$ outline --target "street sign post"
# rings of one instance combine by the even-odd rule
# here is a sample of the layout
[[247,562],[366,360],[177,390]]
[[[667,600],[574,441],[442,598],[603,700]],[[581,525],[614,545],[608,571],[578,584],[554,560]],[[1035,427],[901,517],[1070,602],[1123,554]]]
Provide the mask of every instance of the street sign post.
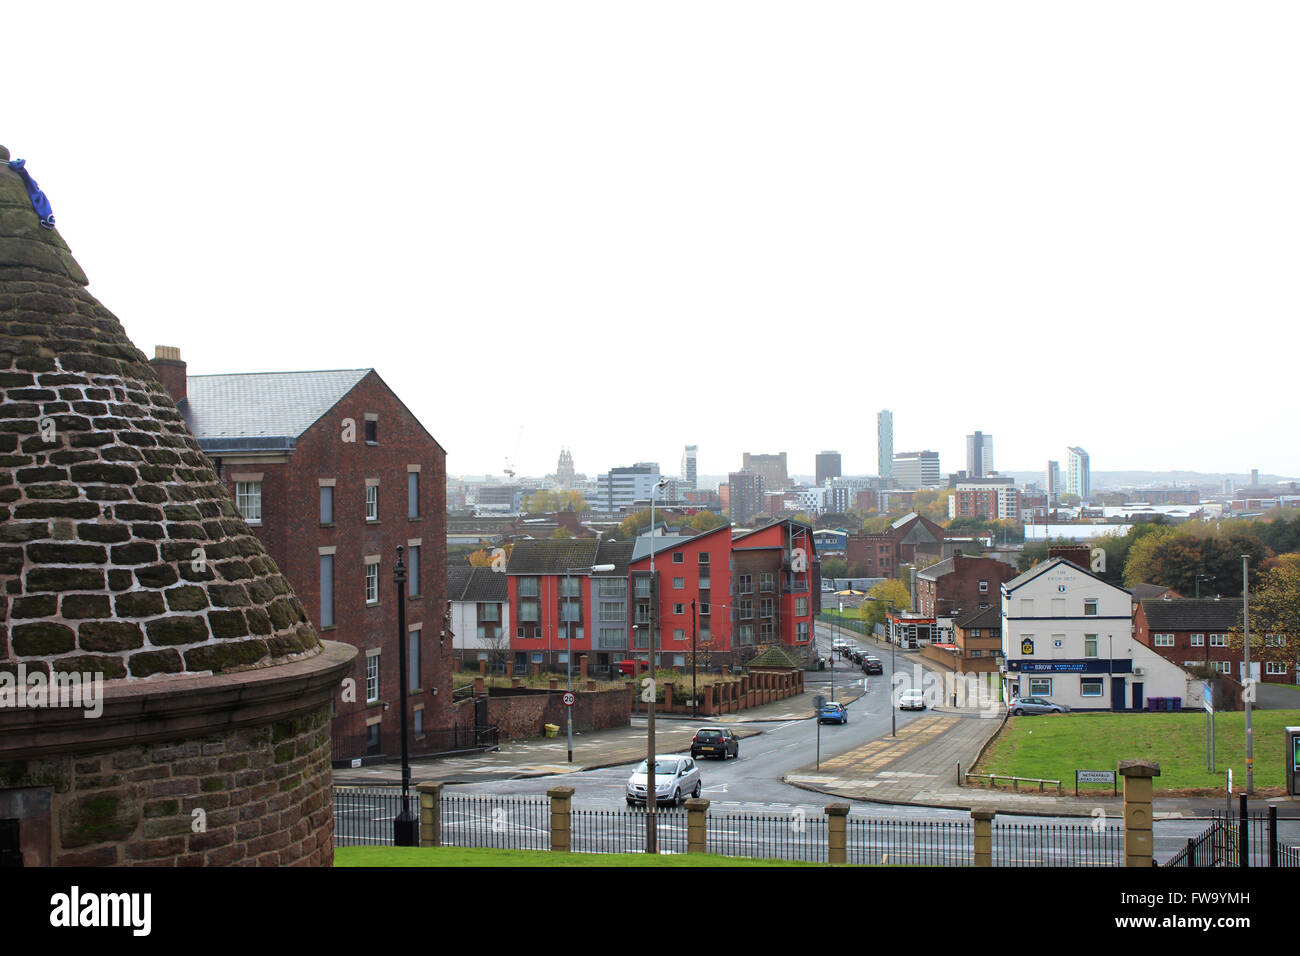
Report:
[[1212,685],[1207,682],[1202,688],[1203,706],[1207,716],[1206,730],[1207,734],[1207,768],[1210,773],[1215,772],[1215,729]]
[[1118,796],[1116,771],[1076,770],[1075,796],[1078,797],[1078,788],[1080,783],[1112,783],[1115,795]]

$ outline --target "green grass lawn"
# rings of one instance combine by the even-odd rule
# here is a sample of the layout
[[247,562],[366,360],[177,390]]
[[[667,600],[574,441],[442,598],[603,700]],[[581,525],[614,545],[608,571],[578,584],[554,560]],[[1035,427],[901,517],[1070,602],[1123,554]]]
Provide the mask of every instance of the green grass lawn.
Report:
[[[1199,790],[1223,792],[1226,769],[1233,769],[1234,791],[1245,785],[1245,716],[1243,711],[1216,714],[1216,775],[1206,770],[1206,716],[1202,713],[1072,714],[1011,717],[974,772],[1058,780],[1072,794],[1075,769],[1112,770],[1122,759],[1147,759],[1159,763],[1162,774],[1155,780],[1156,792]],[[1300,725],[1300,710],[1254,710],[1252,716],[1256,788],[1285,788],[1284,727]],[[1106,786],[1082,785],[1079,792],[1105,792]]]
[[637,853],[611,854],[590,854],[452,847],[410,848],[373,847],[342,847],[335,850],[334,866],[339,867],[645,867],[723,867],[820,866],[824,864],[772,860],[754,860],[703,854],[677,855],[648,855]]

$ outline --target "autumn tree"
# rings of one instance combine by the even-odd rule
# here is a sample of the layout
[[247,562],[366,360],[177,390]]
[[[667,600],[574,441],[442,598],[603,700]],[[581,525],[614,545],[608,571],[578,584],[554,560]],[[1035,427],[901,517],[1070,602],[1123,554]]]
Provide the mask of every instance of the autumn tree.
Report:
[[[1261,661],[1261,671],[1266,672],[1270,663],[1284,667],[1288,682],[1293,681],[1300,665],[1300,554],[1290,553],[1279,557],[1273,567],[1260,575],[1259,587],[1251,593],[1249,605],[1249,618],[1251,637],[1250,650],[1252,662]],[[1229,648],[1242,652],[1244,645],[1244,629],[1240,623],[1230,634]]]
[[1262,561],[1270,555],[1268,549],[1258,537],[1238,530],[1220,533],[1207,526],[1184,525],[1172,527],[1158,527],[1132,544],[1128,552],[1123,577],[1126,588],[1145,582],[1172,588],[1184,594],[1195,594],[1198,575],[1212,575],[1215,593],[1236,597],[1242,593],[1241,558],[1247,555],[1252,590],[1256,584]]
[[899,578],[890,578],[873,586],[859,609],[859,615],[871,629],[878,623],[884,623],[889,606],[905,610],[911,607],[911,595],[907,584]]
[[522,508],[526,513],[545,514],[568,510],[571,505],[574,512],[583,513],[591,510],[581,492],[542,489],[523,499]]

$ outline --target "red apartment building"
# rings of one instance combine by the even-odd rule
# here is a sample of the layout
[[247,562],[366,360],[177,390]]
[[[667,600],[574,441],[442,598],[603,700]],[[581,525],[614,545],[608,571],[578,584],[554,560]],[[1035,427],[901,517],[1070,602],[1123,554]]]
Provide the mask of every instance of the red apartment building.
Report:
[[[452,645],[445,635],[446,589],[445,452],[373,369],[189,376],[177,349],[161,349],[152,364],[245,518],[294,589],[322,638],[353,644],[360,652],[335,701],[333,758],[339,761],[400,752],[399,709],[391,704],[405,699],[412,747],[434,747],[433,732],[450,729]],[[399,688],[399,659],[394,645],[398,624],[394,572],[399,545],[408,571],[406,606],[408,685]]]
[[791,519],[782,519],[734,538],[731,543],[731,615],[735,630],[736,658],[742,662],[751,656],[750,649],[763,644],[779,642],[802,658],[815,657],[813,621],[820,610],[820,570],[811,526]]
[[[585,539],[523,539],[514,543],[507,568],[507,600],[513,633],[509,642],[513,672],[522,673],[534,667],[560,671],[569,666],[579,674],[583,655],[591,672],[610,673],[628,654],[631,633],[628,594],[629,561],[634,543]],[[613,570],[593,572],[592,568],[613,564]]]
[[[1157,599],[1139,601],[1134,612],[1134,631],[1137,639],[1168,660],[1183,667],[1207,666],[1239,681],[1245,676],[1243,652],[1228,647],[1232,629],[1242,623],[1242,599]],[[1295,683],[1295,676],[1286,663],[1251,661],[1257,679],[1274,683]]]
[[[728,525],[694,536],[644,535],[627,542],[523,540],[516,543],[510,557],[506,584],[513,631],[511,649],[516,673],[534,666],[564,670],[569,652],[576,673],[585,654],[590,673],[612,673],[625,658],[645,658],[649,650],[652,601],[658,629],[658,660],[661,667],[690,666],[692,652],[702,667],[725,667],[748,660],[761,645],[779,642],[803,655],[811,654],[812,623],[819,608],[820,582],[811,526],[784,519],[734,538]],[[613,563],[615,569],[592,573],[590,568]],[[653,550],[654,573],[649,569]]]
[[[728,601],[731,579],[730,563],[732,538],[730,525],[724,525],[696,536],[643,536],[637,539],[630,569],[636,657],[645,655],[649,647],[649,626],[652,599],[656,604],[655,618],[658,623],[660,660],[662,666],[689,666],[693,635],[700,666],[725,667],[733,663],[731,606]],[[654,582],[650,575],[650,553],[654,547]]]

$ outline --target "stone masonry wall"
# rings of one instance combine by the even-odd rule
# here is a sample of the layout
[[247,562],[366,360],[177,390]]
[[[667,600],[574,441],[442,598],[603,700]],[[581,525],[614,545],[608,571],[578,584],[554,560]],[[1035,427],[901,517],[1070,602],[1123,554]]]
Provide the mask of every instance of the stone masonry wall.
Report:
[[329,712],[326,708],[306,717],[179,742],[125,746],[111,751],[0,764],[0,796],[19,790],[51,790],[50,859],[24,861],[65,866],[331,865],[333,860]]
[[0,267],[0,590],[0,660],[25,661],[28,670],[102,672],[107,679],[132,679],[179,672],[215,672],[269,664],[320,650],[318,640],[297,597],[240,515],[142,355],[130,346],[117,320],[82,289],[31,270]]

